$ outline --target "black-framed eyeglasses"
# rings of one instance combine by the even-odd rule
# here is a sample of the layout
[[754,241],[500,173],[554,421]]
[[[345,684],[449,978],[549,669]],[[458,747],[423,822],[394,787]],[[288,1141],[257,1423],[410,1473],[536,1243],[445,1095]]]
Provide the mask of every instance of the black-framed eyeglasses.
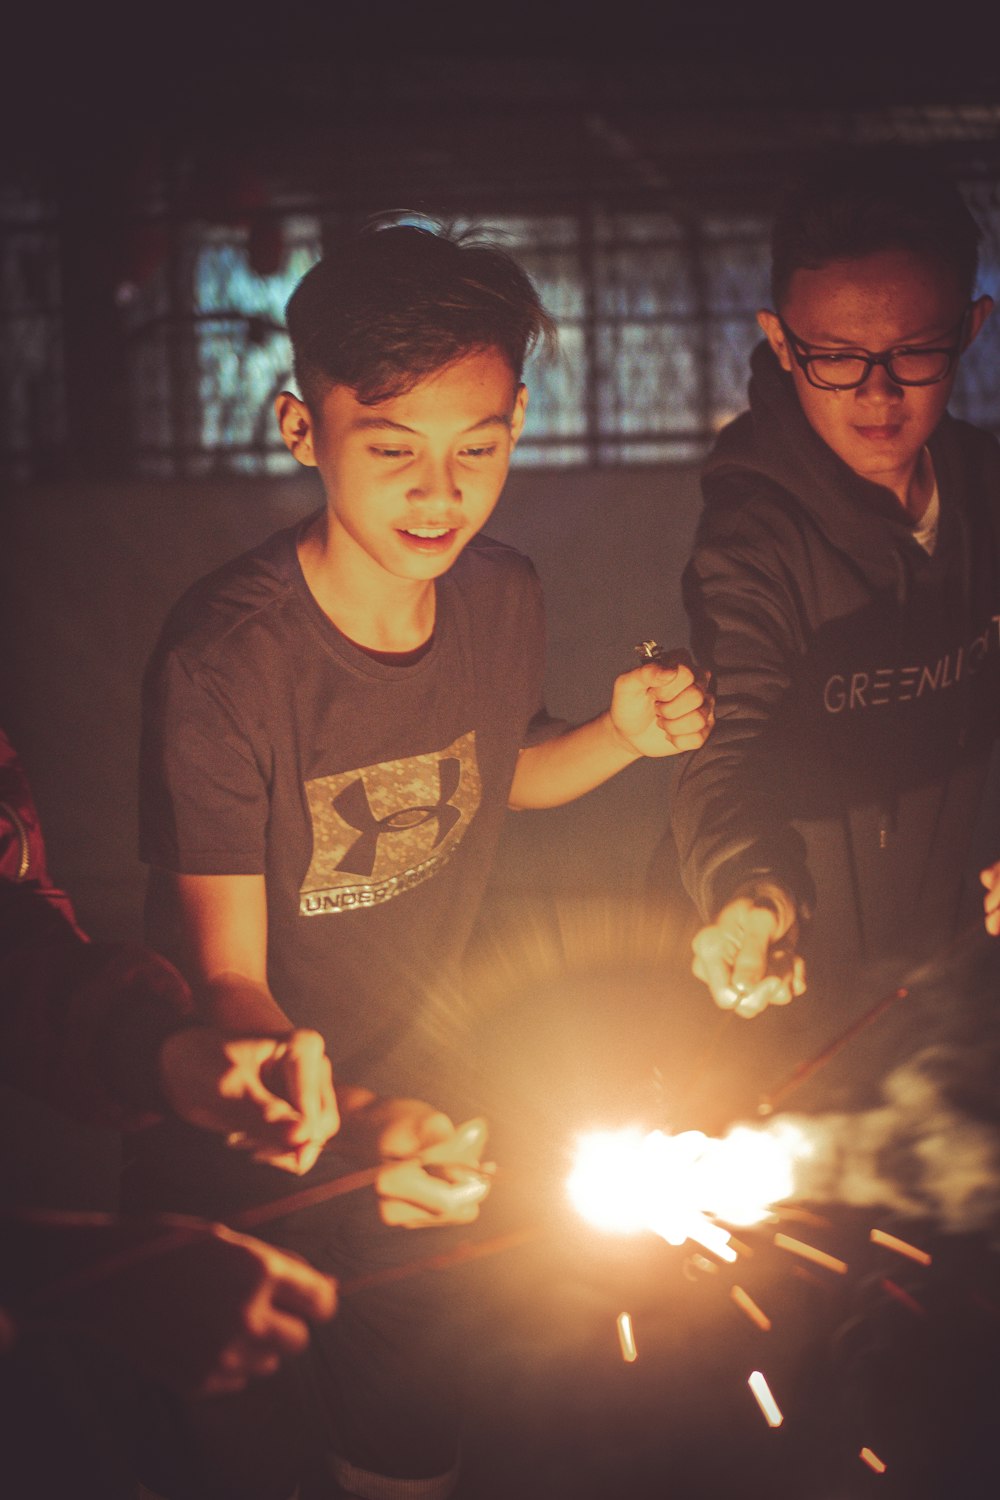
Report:
[[967,307],[955,328],[946,335],[949,343],[935,346],[901,346],[879,353],[862,350],[823,349],[807,344],[789,328],[782,318],[778,318],[792,354],[811,385],[823,390],[847,390],[859,387],[868,379],[874,366],[882,366],[893,383],[902,386],[925,386],[940,382],[949,375],[963,349],[966,322],[971,310]]

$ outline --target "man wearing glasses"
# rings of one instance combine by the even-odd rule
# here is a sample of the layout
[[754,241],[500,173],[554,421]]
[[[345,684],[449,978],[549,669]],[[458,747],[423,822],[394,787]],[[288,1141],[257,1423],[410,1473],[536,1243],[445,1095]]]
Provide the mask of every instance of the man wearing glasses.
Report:
[[746,1018],[795,1000],[790,1012],[768,1018],[789,1057],[833,1038],[878,998],[872,987],[946,945],[984,896],[986,929],[1000,928],[1000,832],[970,871],[969,864],[1000,707],[1000,454],[994,438],[949,416],[946,409],[960,359],[992,310],[990,296],[974,296],[979,230],[953,183],[937,179],[927,165],[865,159],[824,163],[786,197],[773,231],[772,310],[758,314],[766,340],[753,352],[749,410],[723,430],[703,474],[705,508],[684,582],[696,653],[717,674],[717,727],[710,741],[681,768],[672,820],[685,882],[705,921],[695,940],[695,970],[720,1006]]

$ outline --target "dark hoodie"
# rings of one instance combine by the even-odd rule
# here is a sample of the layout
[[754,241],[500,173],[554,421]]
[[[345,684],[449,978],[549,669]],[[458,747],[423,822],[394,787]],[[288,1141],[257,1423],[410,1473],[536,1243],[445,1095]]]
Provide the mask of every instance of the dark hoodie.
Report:
[[752,875],[771,875],[793,892],[807,921],[801,945],[814,980],[819,969],[897,955],[916,962],[955,933],[1000,699],[1000,451],[993,437],[945,415],[929,442],[942,505],[937,546],[929,557],[890,492],[859,477],[817,436],[803,416],[791,380],[764,343],[753,354],[749,410],[723,430],[703,472],[705,507],[683,584],[696,655],[717,674],[717,726],[706,747],[684,761],[674,792],[673,826],[686,886],[705,917],[713,915]]

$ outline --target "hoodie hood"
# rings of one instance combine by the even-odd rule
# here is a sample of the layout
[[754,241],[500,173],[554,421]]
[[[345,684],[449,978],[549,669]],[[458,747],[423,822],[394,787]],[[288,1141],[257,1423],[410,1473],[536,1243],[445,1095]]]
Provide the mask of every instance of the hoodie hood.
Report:
[[[730,478],[740,475],[740,493],[746,495],[745,480],[751,474],[784,492],[787,501],[808,516],[830,545],[849,557],[874,589],[894,588],[899,575],[899,548],[914,545],[912,524],[902,515],[896,498],[888,489],[857,476],[811,428],[798,401],[790,374],[785,372],[765,340],[752,351],[749,410],[723,429],[702,473],[705,503],[731,502]],[[945,417],[929,444],[939,484],[948,465],[949,418]]]

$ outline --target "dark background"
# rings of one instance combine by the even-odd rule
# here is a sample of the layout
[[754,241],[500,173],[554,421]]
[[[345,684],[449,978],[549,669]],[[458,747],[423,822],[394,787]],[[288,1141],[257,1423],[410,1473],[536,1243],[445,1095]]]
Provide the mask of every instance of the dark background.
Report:
[[[188,228],[248,214],[260,224],[300,203],[351,219],[388,206],[481,218],[599,200],[629,206],[767,213],[790,169],[825,144],[893,141],[925,149],[988,193],[1000,180],[998,22],[967,22],[959,8],[663,6],[654,19],[641,7],[306,4],[270,7],[112,6],[23,13],[5,22],[5,80],[0,106],[4,232],[25,200],[44,200],[60,266],[61,405],[37,401],[28,449],[13,454],[0,565],[3,717],[34,781],[57,877],[71,890],[87,927],[102,938],[139,935],[143,874],[134,850],[138,679],[166,609],[187,583],[319,503],[309,478],[210,474],[153,476],[125,414],[134,373],[115,295],[137,231],[175,248]],[[549,707],[574,719],[598,711],[636,640],[685,636],[677,586],[698,511],[696,462],[517,469],[489,530],[533,556],[545,586],[550,618]],[[531,972],[584,974],[580,990],[601,989],[593,974],[616,972],[596,1006],[596,1052],[609,1045],[610,1018],[684,987],[687,912],[651,937],[639,920],[648,864],[667,826],[668,767],[646,763],[576,807],[511,819],[492,898],[498,917],[520,914],[506,952],[520,1004]],[[523,1285],[509,1290],[513,1342],[495,1352],[497,1379],[527,1381],[515,1406],[524,1444],[561,1495],[579,1478],[566,1454],[592,1438],[602,1494],[623,1494],[632,1452],[657,1476],[656,1403],[683,1399],[671,1338],[703,1376],[716,1359],[694,1358],[701,1331],[722,1348],[718,1305],[699,1323],[701,1288],[681,1305],[677,1261],[653,1269],[672,1280],[670,1318],[641,1283],[663,1366],[639,1401],[599,1380],[603,1418],[586,1431],[584,1394],[571,1385],[543,1400],[545,1370],[558,1385],[569,1363],[603,1361],[609,1275],[630,1286],[627,1266],[564,1267],[566,1278],[550,1345],[530,1326],[515,1327]],[[115,1202],[118,1147],[111,1135],[64,1124],[13,1095],[2,1100],[6,1137],[0,1183],[17,1200],[85,1207]],[[648,1099],[658,1056],[623,1061]],[[757,1444],[756,1430],[735,1444],[725,1485],[740,1483],[740,1459]],[[758,1468],[772,1493],[782,1474],[771,1449]],[[709,1013],[688,1027],[693,1057],[708,1034]],[[729,1032],[715,1061],[732,1066],[740,1041]],[[542,1267],[531,1265],[532,1295],[552,1295]],[[702,1418],[691,1441],[713,1444]],[[239,186],[251,180],[257,195],[248,208]],[[708,1375],[728,1379],[728,1354]]]

